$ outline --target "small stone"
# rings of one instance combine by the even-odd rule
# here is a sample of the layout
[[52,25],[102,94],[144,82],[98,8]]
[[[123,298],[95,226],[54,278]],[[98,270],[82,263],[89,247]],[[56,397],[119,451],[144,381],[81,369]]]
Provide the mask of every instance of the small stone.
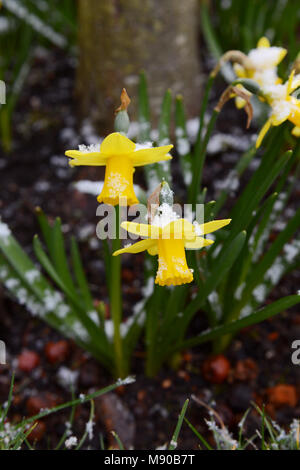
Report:
[[147,393],[146,390],[139,390],[137,394],[137,399],[139,402],[143,402],[145,398]]
[[230,391],[230,395],[228,401],[233,411],[238,412],[243,412],[247,410],[251,405],[251,402],[254,398],[253,392],[252,390],[248,385],[244,384],[238,384],[234,386],[233,386]]
[[268,334],[268,339],[273,342],[274,341],[278,339],[279,335],[279,333],[275,331]]
[[135,279],[135,275],[133,271],[125,268],[122,271],[122,280],[125,282],[131,282]]
[[169,379],[165,379],[162,383],[162,385],[161,383],[163,389],[167,389],[171,387],[172,385],[172,381]]
[[178,376],[179,377],[187,382],[190,381],[190,375],[184,370],[179,370],[177,374]]
[[216,384],[222,383],[227,379],[230,369],[230,362],[225,356],[220,354],[220,355],[213,356],[205,360],[203,364],[202,370],[204,378],[209,382]]
[[288,406],[295,407],[298,401],[297,392],[295,386],[286,384],[279,384],[266,390],[269,402],[271,404],[276,408],[279,408],[283,406]]
[[237,380],[244,381],[248,381],[255,380],[258,374],[258,367],[255,361],[254,362],[251,358],[247,358],[243,360],[239,360],[236,365],[233,374],[235,379]]
[[48,361],[52,364],[60,363],[61,362],[65,361],[69,353],[69,345],[68,341],[64,340],[61,340],[57,342],[48,342],[45,347],[45,354],[47,358]]
[[46,424],[42,421],[37,421],[35,424],[35,426],[31,432],[27,437],[28,441],[32,444],[36,442],[39,442],[43,438],[46,431]]
[[26,407],[27,411],[30,416],[33,416],[37,414],[42,410],[45,409],[49,409],[57,405],[57,397],[51,394],[51,393],[47,393],[44,395],[32,396],[27,399],[26,403]]
[[95,403],[96,409],[96,413],[104,424],[108,433],[109,447],[119,449],[115,439],[111,433],[111,431],[115,431],[118,435],[126,450],[129,449],[134,445],[134,442],[136,427],[134,415],[131,411],[129,407],[127,407],[120,397],[113,393],[109,393],[100,397]]
[[18,360],[18,368],[24,372],[30,372],[40,364],[40,360],[39,356],[36,352],[28,350],[25,350],[19,355]]

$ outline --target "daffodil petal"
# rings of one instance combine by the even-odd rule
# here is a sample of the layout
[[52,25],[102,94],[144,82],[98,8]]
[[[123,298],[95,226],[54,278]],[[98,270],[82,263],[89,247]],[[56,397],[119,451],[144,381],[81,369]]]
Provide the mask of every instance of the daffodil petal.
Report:
[[292,87],[294,79],[295,71],[296,70],[292,70],[292,71],[289,76],[287,84],[287,95],[290,95],[292,92]]
[[194,239],[196,236],[195,229],[194,225],[187,220],[185,219],[179,219],[174,221],[173,221],[163,227],[162,232],[162,238],[166,239],[172,236],[172,238],[179,239]]
[[247,73],[245,69],[241,64],[235,63],[234,62],[233,67],[234,71],[238,78],[247,78]]
[[159,238],[162,229],[158,226],[147,224],[140,224],[138,223],[125,221],[121,223],[121,227],[126,230],[130,233],[137,235],[141,237],[149,237],[155,239]]
[[278,126],[280,125],[288,119],[291,113],[292,109],[289,102],[286,102],[279,110],[278,108],[273,106],[273,112],[271,116],[270,115],[271,124],[274,126]]
[[202,234],[206,234],[211,233],[222,228],[223,227],[227,225],[231,222],[231,219],[219,219],[221,220],[216,220],[202,224],[199,224],[198,228],[200,233],[200,230]]
[[300,127],[296,126],[295,126],[292,131],[292,135],[296,137],[300,137]]
[[154,256],[158,254],[158,245],[155,241],[155,243],[147,249],[148,253],[152,256]]
[[130,157],[134,166],[141,166],[161,161],[164,161],[172,159],[172,156],[168,155],[168,153],[173,147],[173,145],[168,145],[166,146],[156,147],[138,150],[132,153]]
[[241,109],[246,105],[246,101],[243,98],[237,97],[235,99],[235,104],[237,108],[237,109]]
[[149,249],[156,244],[156,241],[149,239],[145,239],[147,240],[142,240],[138,242],[117,251],[113,253],[113,257],[124,253],[131,253],[135,254]]
[[76,150],[69,150],[65,152],[66,157],[67,156],[72,158],[69,162],[70,166],[102,166],[106,165],[107,161],[107,156],[102,154],[99,152],[88,152],[90,153],[83,152]]
[[135,148],[135,143],[123,135],[117,132],[108,135],[103,141],[100,148],[102,154],[109,155],[109,156],[124,155],[134,152]]
[[300,74],[297,74],[293,79],[291,85],[291,93],[296,90],[296,89],[300,87]]
[[268,48],[270,47],[270,43],[268,39],[269,38],[263,37],[262,37],[258,40],[257,44],[257,48]]
[[185,248],[190,250],[194,250],[204,248],[202,247],[208,246],[214,243],[214,241],[210,239],[206,239],[201,237],[195,237],[197,238],[193,241],[185,241],[184,244]]
[[268,119],[264,125],[259,133],[258,137],[256,141],[256,148],[259,148],[263,139],[270,128],[272,123],[271,119]]

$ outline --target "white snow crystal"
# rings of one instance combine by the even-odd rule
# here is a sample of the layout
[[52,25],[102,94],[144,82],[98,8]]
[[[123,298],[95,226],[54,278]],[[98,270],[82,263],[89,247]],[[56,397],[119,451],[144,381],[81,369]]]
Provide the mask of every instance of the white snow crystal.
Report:
[[70,436],[67,440],[66,438],[65,444],[66,448],[70,449],[71,448],[77,445],[78,442],[77,437],[73,436]]

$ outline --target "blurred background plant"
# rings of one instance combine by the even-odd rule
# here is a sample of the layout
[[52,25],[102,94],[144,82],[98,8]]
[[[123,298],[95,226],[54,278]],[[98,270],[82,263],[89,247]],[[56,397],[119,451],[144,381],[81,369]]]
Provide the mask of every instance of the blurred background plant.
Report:
[[211,53],[215,59],[219,59],[224,52],[234,49],[243,51],[246,53],[251,49],[255,48],[258,40],[265,35],[267,35],[272,44],[283,45],[288,49],[288,61],[292,63],[299,51],[299,38],[298,33],[299,11],[295,2],[286,0],[278,1],[263,2],[259,0],[241,2],[238,0],[201,0],[201,23],[203,35]]
[[0,60],[0,79],[6,83],[6,104],[1,106],[0,113],[0,134],[2,147],[5,152],[11,151],[13,142],[12,131],[12,116],[29,72],[34,52],[37,47],[46,48],[57,47],[72,53],[75,49],[77,29],[76,18],[76,2],[69,0],[55,1],[43,0],[36,1],[2,0],[0,14],[0,36],[2,46]]

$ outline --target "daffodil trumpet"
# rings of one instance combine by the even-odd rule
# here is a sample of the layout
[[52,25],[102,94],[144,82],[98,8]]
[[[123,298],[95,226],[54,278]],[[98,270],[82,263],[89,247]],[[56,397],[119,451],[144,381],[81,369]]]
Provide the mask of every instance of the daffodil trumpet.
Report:
[[121,227],[131,233],[146,238],[140,241],[113,253],[114,257],[124,253],[138,253],[147,250],[150,255],[158,255],[158,268],[156,276],[155,283],[161,286],[179,285],[192,282],[193,280],[193,274],[187,265],[185,250],[197,250],[212,244],[213,240],[204,238],[203,235],[213,232],[225,226],[230,223],[231,219],[218,220],[202,224],[193,224],[185,219],[178,219],[170,222],[163,226],[146,224],[140,224],[132,222],[122,222]]
[[172,158],[169,152],[174,145],[169,145],[157,147],[143,148],[135,143],[119,132],[114,132],[107,136],[98,148],[83,150],[68,150],[65,154],[72,159],[69,163],[71,167],[78,166],[106,166],[104,184],[101,193],[97,199],[99,203],[103,202],[114,206],[119,205],[126,205],[130,206],[139,202],[135,194],[133,184],[133,178],[134,168],[137,167],[168,160]]

